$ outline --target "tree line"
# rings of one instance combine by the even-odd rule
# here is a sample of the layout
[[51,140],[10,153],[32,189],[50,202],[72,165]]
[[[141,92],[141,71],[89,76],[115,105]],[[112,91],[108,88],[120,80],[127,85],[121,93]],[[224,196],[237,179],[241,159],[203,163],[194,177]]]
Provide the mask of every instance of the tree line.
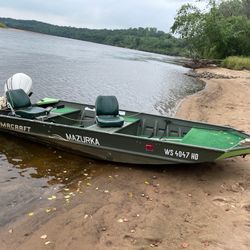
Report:
[[[206,7],[202,9],[198,8],[197,5],[183,4],[177,13],[173,24],[171,28],[171,34],[160,31],[155,28],[136,28],[109,30],[107,29],[95,29],[81,28],[53,25],[47,23],[30,20],[19,20],[8,18],[0,18],[0,22],[9,27],[19,29],[37,32],[87,41],[104,44],[151,52],[170,55],[185,56],[193,58],[206,58],[221,59],[230,56],[250,56],[250,0],[196,0],[206,3]],[[175,38],[174,34],[178,35]]]
[[155,28],[146,28],[138,27],[140,28],[118,29],[115,30],[101,29],[75,28],[75,27],[60,26],[32,20],[18,20],[10,18],[0,18],[0,22],[4,23],[8,27],[36,32],[75,39],[110,45],[139,50],[144,51],[177,56],[184,55],[186,54],[186,45],[184,40],[177,38],[170,34],[160,31]]

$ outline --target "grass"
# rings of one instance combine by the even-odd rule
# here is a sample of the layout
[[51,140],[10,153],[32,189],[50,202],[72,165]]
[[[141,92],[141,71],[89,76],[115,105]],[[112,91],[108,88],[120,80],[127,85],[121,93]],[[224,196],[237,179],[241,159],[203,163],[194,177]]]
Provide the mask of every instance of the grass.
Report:
[[2,23],[0,23],[0,28],[6,28],[6,25]]
[[246,69],[250,70],[250,57],[231,56],[226,58],[225,58],[222,63],[222,66],[228,68],[237,70],[241,70]]

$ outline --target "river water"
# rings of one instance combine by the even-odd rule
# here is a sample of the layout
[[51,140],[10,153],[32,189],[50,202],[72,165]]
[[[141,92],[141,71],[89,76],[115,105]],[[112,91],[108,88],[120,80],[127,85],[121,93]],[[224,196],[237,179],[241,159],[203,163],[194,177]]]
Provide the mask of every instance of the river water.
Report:
[[[116,95],[119,101],[120,108],[130,110],[167,115],[173,115],[178,102],[186,96],[200,90],[203,86],[183,74],[188,70],[178,64],[178,58],[126,49],[69,39],[10,29],[0,29],[0,94],[3,94],[3,87],[5,80],[15,73],[20,72],[28,74],[33,80],[33,100],[45,97],[53,97],[67,100],[93,104],[97,95]],[[40,206],[46,201],[48,196],[56,193],[66,186],[72,186],[75,181],[84,178],[82,181],[87,181],[87,176],[107,175],[110,170],[117,167],[113,164],[103,163],[72,155],[39,145],[1,134],[0,141],[0,226],[30,211],[33,206]]]

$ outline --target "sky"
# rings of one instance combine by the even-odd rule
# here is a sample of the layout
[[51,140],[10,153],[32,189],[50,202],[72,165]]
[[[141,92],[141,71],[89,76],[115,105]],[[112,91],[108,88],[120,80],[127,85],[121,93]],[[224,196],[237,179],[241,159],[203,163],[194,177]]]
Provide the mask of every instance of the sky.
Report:
[[199,4],[194,0],[126,0],[122,1],[116,0],[6,0],[8,1],[0,0],[0,17],[9,17],[19,19],[37,20],[53,24],[78,27],[95,28],[99,29],[104,28],[111,29],[137,27],[155,27],[159,30],[169,32],[170,28],[174,21],[174,18],[178,9],[187,2]]

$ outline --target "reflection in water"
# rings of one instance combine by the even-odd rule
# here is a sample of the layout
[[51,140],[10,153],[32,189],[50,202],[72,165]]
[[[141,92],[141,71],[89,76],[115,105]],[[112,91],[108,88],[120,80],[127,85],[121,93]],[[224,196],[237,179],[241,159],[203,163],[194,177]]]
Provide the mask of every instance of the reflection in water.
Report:
[[72,192],[79,188],[79,183],[88,184],[97,176],[104,173],[107,175],[113,169],[115,165],[99,162],[63,152],[18,138],[12,137],[8,135],[1,134],[0,137],[0,189],[0,226],[21,215],[30,211],[34,207],[44,206],[48,203],[48,198],[65,189],[65,188]]

